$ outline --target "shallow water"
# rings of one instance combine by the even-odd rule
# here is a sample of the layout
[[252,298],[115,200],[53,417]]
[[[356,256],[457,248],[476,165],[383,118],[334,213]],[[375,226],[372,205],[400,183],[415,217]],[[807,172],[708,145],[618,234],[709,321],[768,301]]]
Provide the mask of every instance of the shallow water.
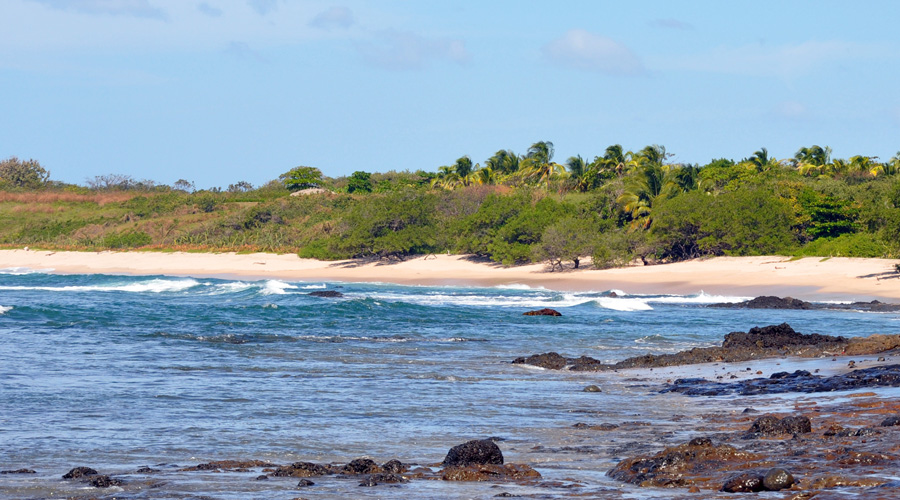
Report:
[[[552,351],[613,362],[629,356],[718,344],[725,333],[787,321],[796,331],[850,336],[897,332],[899,315],[845,311],[783,311],[704,308],[704,304],[743,300],[747,297],[685,296],[607,296],[607,291],[568,293],[514,286],[490,288],[415,287],[380,284],[262,281],[54,274],[17,269],[0,273],[0,470],[36,469],[37,476],[0,475],[1,498],[31,498],[103,494],[137,498],[322,498],[486,498],[503,491],[564,497],[579,493],[655,496],[608,480],[603,474],[620,458],[594,434],[571,428],[575,422],[653,422],[652,430],[639,429],[641,446],[652,449],[684,432],[684,422],[709,407],[678,394],[657,395],[657,384],[632,382],[612,374],[551,372],[509,364],[517,356]],[[178,473],[177,468],[222,459],[260,459],[279,464],[302,461],[345,463],[360,456],[428,465],[440,462],[450,447],[470,439],[497,436],[507,461],[528,463],[557,485],[543,487],[418,481],[396,487],[358,488],[356,479],[318,478],[316,487],[297,492],[295,479],[254,481],[255,473]],[[129,481],[123,492],[86,491],[59,479],[70,467],[86,465]],[[148,478],[133,471],[147,465],[160,469],[155,488],[139,487]],[[562,311],[563,317],[524,317],[522,312],[547,306]],[[309,297],[308,292],[327,289],[343,292],[343,299]],[[603,393],[582,393],[585,384],[601,384]],[[712,404],[731,405],[726,398]]]

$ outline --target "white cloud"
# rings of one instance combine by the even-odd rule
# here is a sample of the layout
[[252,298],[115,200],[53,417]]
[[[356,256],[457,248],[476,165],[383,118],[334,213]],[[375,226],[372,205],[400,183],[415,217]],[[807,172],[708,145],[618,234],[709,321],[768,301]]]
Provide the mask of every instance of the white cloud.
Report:
[[795,119],[802,119],[808,117],[809,111],[807,107],[801,103],[796,101],[783,101],[776,106],[775,110],[775,114],[784,118]]
[[211,17],[221,17],[224,12],[220,9],[210,5],[206,2],[201,2],[197,7],[198,10],[204,14]]
[[447,60],[461,64],[466,63],[470,57],[463,41],[452,39],[429,39],[410,32],[401,32],[392,30],[378,33],[373,40],[357,44],[357,49],[366,61],[373,65],[387,69],[398,70],[418,69],[423,67],[432,60]]
[[581,29],[572,29],[560,38],[552,41],[543,47],[542,52],[545,59],[550,62],[559,65],[578,69],[596,71],[607,74],[631,76],[644,74],[645,70],[639,58],[626,46],[608,37],[591,33]]
[[334,6],[325,11],[321,12],[314,17],[309,24],[311,26],[324,29],[339,28],[348,28],[354,24],[355,20],[352,11],[346,7]]
[[54,9],[90,14],[96,14],[119,15],[166,20],[168,17],[165,11],[152,5],[149,0],[30,0]]
[[816,71],[823,67],[844,61],[854,61],[878,57],[885,51],[876,46],[840,41],[807,41],[798,44],[771,46],[762,43],[733,47],[719,47],[707,53],[661,61],[661,66],[666,66],[670,69],[681,69],[752,76],[776,76],[787,79],[793,79]]
[[669,29],[682,30],[692,30],[695,28],[691,24],[672,18],[667,18],[665,19],[659,19],[655,20],[650,24],[656,27]]
[[256,11],[259,15],[265,15],[272,11],[277,10],[277,0],[247,0],[247,4]]

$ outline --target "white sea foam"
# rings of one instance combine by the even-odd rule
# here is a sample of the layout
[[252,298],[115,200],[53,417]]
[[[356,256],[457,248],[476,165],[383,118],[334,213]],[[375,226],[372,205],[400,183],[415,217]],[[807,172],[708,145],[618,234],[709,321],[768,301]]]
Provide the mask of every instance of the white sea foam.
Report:
[[286,290],[297,289],[298,287],[282,281],[276,280],[267,280],[265,284],[261,293],[265,295],[282,295],[290,293]]
[[492,288],[510,290],[546,290],[546,288],[538,286],[539,287],[533,287],[529,285],[525,284],[509,284],[505,285],[498,285]]
[[13,267],[11,268],[6,268],[0,269],[0,275],[18,275],[41,274],[48,274],[53,272],[55,270],[52,268],[38,269],[33,269],[25,267]]
[[305,289],[323,289],[327,288],[327,284],[310,284],[308,285],[301,286],[298,288]]
[[8,312],[14,308],[11,306],[0,306],[0,315],[2,315]]
[[516,307],[569,307],[591,301],[591,298],[573,296],[555,296],[548,294],[540,294],[516,296],[469,294],[459,294],[431,293],[413,296],[401,294],[385,293],[376,293],[368,296],[373,299],[394,302],[403,302],[428,306],[451,306]]
[[705,304],[728,303],[737,303],[750,300],[752,297],[731,296],[717,295],[710,295],[702,291],[694,295],[670,295],[648,298],[648,302],[666,304]]
[[601,307],[608,309],[625,312],[640,311],[645,311],[654,309],[648,304],[647,299],[633,298],[609,297],[597,298],[595,302]]
[[152,293],[175,292],[183,291],[196,286],[200,284],[196,280],[190,279],[168,280],[170,279],[153,279],[147,281],[121,285],[90,285],[70,286],[52,287],[30,286],[0,286],[0,290],[26,290],[60,292],[116,292],[114,291],[139,293],[148,292]]

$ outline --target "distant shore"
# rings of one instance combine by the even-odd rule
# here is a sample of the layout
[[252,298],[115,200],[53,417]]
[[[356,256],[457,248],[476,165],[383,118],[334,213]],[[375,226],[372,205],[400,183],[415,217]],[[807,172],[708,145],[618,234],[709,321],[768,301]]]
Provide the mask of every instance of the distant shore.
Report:
[[806,258],[793,260],[782,256],[745,257],[721,257],[650,266],[636,266],[606,270],[586,269],[551,272],[542,264],[508,267],[468,256],[438,254],[399,261],[322,261],[300,258],[295,255],[215,253],[151,252],[72,252],[20,249],[16,250],[0,250],[0,268],[50,269],[58,273],[153,275],[294,280],[306,281],[382,282],[409,285],[448,286],[487,286],[522,285],[567,291],[594,291],[621,290],[627,293],[652,294],[691,294],[703,291],[708,294],[749,296],[768,295],[790,296],[807,300],[900,301],[900,275],[893,269],[898,260],[847,258]]

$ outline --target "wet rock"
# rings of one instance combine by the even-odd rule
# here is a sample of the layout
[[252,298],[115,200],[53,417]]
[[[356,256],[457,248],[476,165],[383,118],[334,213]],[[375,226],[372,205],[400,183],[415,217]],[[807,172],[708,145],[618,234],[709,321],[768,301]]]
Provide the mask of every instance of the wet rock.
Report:
[[92,468],[83,466],[79,466],[72,469],[61,477],[64,479],[79,479],[85,477],[97,475],[100,473]]
[[114,486],[120,486],[124,484],[121,480],[115,479],[107,475],[95,475],[89,477],[88,482],[89,485],[96,488],[108,488]]
[[316,484],[312,481],[304,478],[299,481],[297,485],[298,488],[302,488],[309,487],[314,485]]
[[791,487],[795,483],[794,478],[789,472],[782,468],[773,468],[767,472],[763,478],[763,485],[767,491],[777,491]]
[[256,477],[255,480],[260,481],[267,480],[270,478],[266,475],[260,475]]
[[881,422],[880,427],[887,427],[896,426],[900,425],[900,415],[894,415],[888,417]]
[[731,394],[749,395],[776,394],[791,392],[801,392],[805,393],[838,391],[874,387],[900,387],[900,365],[883,365],[864,369],[858,369],[853,372],[826,377],[811,374],[807,371],[799,370],[787,376],[779,374],[777,378],[760,378],[727,383],[713,382],[698,378],[678,379],[660,392],[675,392],[695,396],[715,396]]
[[214,461],[180,469],[182,471],[235,471],[244,470],[256,467],[263,467],[271,465],[269,462],[254,460],[247,461],[233,460],[222,460],[220,461]]
[[748,332],[733,332],[725,335],[722,347],[726,349],[749,348],[779,348],[798,345],[814,345],[830,343],[845,342],[846,338],[815,334],[804,334],[796,332],[786,322],[782,324],[751,328]]
[[398,460],[390,460],[381,466],[383,470],[387,473],[400,474],[406,472],[410,468]]
[[373,487],[382,484],[396,484],[409,482],[409,480],[399,474],[387,473],[379,473],[377,474],[372,474],[359,484],[359,486]]
[[12,470],[4,470],[0,471],[0,474],[36,474],[36,471],[31,469],[23,468],[22,469]]
[[781,298],[774,296],[760,296],[750,300],[739,303],[726,303],[714,304],[709,307],[732,308],[765,309],[799,309],[806,310],[814,307],[811,303],[801,300],[788,297]]
[[309,293],[310,296],[326,298],[339,298],[344,297],[343,293],[337,291],[331,290],[326,290],[322,291],[314,291]]
[[759,492],[764,490],[764,477],[754,473],[744,473],[728,478],[721,489],[721,491],[733,493],[750,492]]
[[271,475],[274,477],[297,477],[301,478],[323,476],[334,472],[330,467],[309,462],[296,462],[287,466],[278,467]]
[[523,315],[528,316],[563,316],[559,312],[553,309],[547,308],[543,308],[543,309],[525,312]]
[[586,386],[583,390],[583,392],[589,392],[598,393],[603,391],[596,385],[588,385],[590,386]]
[[619,425],[611,423],[603,423],[596,425],[590,425],[586,423],[580,422],[573,425],[573,428],[580,429],[585,429],[603,431],[610,431],[619,428]]
[[550,353],[538,354],[526,357],[519,357],[512,361],[513,364],[524,364],[549,369],[558,370],[564,368],[567,364],[567,358],[555,352],[548,352]]
[[351,475],[372,474],[384,472],[382,468],[377,465],[373,460],[366,458],[359,458],[352,461],[348,464],[340,468],[339,472],[343,474]]
[[144,466],[146,467],[141,467],[136,470],[135,473],[142,474],[150,474],[158,472],[160,472],[156,469],[154,469],[150,467]]
[[693,447],[702,446],[712,446],[712,440],[707,437],[698,437],[700,438],[695,438],[691,440],[688,444],[690,446],[695,446]]
[[845,437],[869,437],[882,433],[878,429],[867,427],[855,429],[851,428],[829,428],[824,434],[824,436]]
[[702,439],[697,445],[689,443],[667,448],[652,456],[640,456],[623,460],[607,473],[610,477],[625,482],[642,486],[663,487],[686,486],[691,485],[690,480],[686,478],[686,474],[708,474],[714,471],[728,471],[747,461],[758,458],[755,454],[738,450],[730,445],[713,446]]
[[441,471],[441,479],[448,481],[519,481],[531,479],[536,479],[542,477],[539,473],[528,465],[520,464],[507,464],[503,465],[491,464],[485,464],[483,465],[475,465],[460,467],[448,467]]
[[492,440],[472,440],[451,448],[441,464],[446,467],[464,467],[472,465],[482,465],[493,464],[500,465],[504,463],[503,455],[499,447]]
[[768,415],[756,419],[751,426],[745,436],[746,438],[773,437],[805,433],[811,432],[811,423],[808,417],[800,416],[791,416],[780,419],[773,416]]

